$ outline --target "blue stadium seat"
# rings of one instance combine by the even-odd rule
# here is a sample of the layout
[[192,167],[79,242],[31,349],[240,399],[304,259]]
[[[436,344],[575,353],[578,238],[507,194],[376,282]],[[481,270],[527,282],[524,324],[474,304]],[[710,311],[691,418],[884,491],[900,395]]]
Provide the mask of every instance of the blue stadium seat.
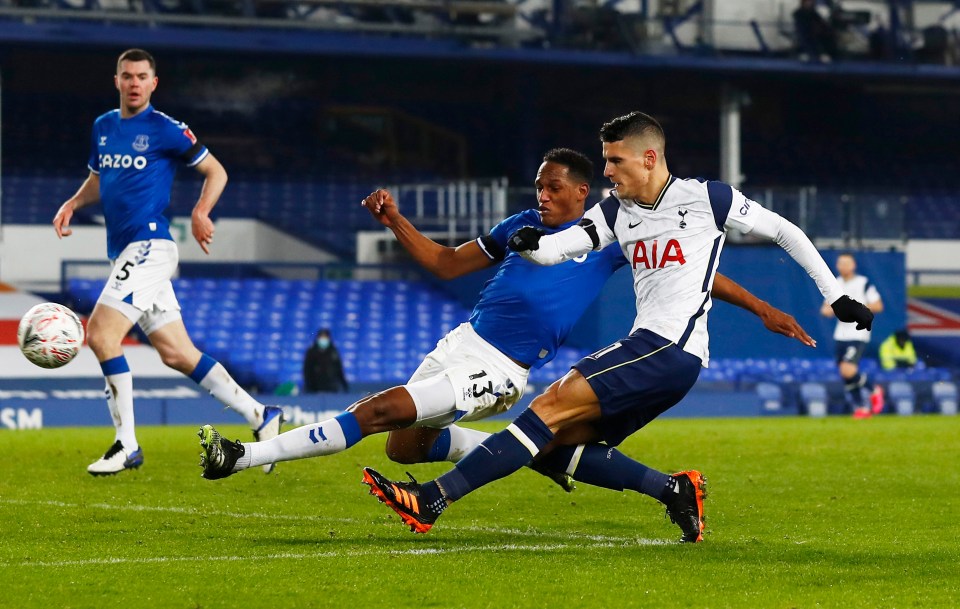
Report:
[[774,383],[766,382],[759,382],[756,387],[756,391],[760,401],[760,410],[761,414],[778,414],[782,412],[784,407],[783,392],[780,386]]
[[931,388],[934,401],[941,414],[948,415],[956,415],[958,411],[958,390],[956,384],[949,382],[941,381],[933,384]]
[[807,382],[801,384],[799,389],[800,399],[804,411],[808,416],[815,417],[821,417],[826,416],[828,409],[828,397],[826,387],[820,383]]
[[887,401],[892,405],[895,412],[900,415],[910,415],[914,413],[915,409],[915,394],[913,386],[910,383],[902,381],[894,381],[888,384],[887,393]]

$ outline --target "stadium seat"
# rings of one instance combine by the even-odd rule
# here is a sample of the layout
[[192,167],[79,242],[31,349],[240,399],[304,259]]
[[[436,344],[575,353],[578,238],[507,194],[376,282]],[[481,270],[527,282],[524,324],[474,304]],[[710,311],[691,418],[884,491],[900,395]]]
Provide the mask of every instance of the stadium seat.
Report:
[[956,415],[958,410],[958,390],[956,384],[944,381],[940,381],[932,384],[932,394],[936,405],[941,414],[948,415]]
[[887,392],[888,400],[893,406],[896,413],[900,415],[912,415],[915,410],[915,394],[913,386],[910,383],[901,381],[894,381],[889,383]]
[[777,414],[783,411],[783,392],[780,386],[776,384],[768,382],[759,382],[756,387],[756,391],[760,400],[761,414]]
[[828,409],[828,399],[826,387],[822,383],[806,382],[800,385],[799,393],[802,406],[807,415],[813,417],[822,417],[826,416]]

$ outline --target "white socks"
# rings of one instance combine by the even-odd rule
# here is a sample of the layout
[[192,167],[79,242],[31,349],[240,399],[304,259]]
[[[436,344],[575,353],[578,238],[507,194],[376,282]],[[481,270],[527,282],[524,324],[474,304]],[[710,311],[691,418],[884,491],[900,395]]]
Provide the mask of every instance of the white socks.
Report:
[[129,371],[105,376],[105,391],[107,402],[116,431],[116,440],[120,441],[128,454],[134,451],[139,447],[135,432],[135,423],[133,399],[133,387],[132,374]]
[[468,428],[463,428],[456,425],[450,425],[447,429],[450,433],[450,445],[446,460],[455,463],[457,462],[469,453],[491,434],[484,432]]
[[226,406],[242,415],[247,421],[251,428],[257,430],[262,423],[263,406],[252,397],[241,387],[236,382],[220,363],[216,363],[202,379],[196,382],[214,397]]
[[238,460],[234,467],[234,471],[267,464],[338,453],[352,446],[362,438],[359,426],[353,413],[346,412],[316,424],[304,426],[285,432],[270,440],[262,442],[244,443],[245,455]]

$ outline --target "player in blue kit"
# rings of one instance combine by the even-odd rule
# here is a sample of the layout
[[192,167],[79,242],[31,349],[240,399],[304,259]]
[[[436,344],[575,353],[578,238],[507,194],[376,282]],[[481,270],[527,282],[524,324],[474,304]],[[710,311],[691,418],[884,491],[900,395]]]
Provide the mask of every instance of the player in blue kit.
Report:
[[[707,316],[726,228],[735,228],[774,240],[808,271],[839,318],[869,327],[873,313],[845,295],[810,241],[798,228],[722,183],[675,179],[668,171],[664,155],[665,139],[661,126],[651,117],[638,112],[608,122],[601,131],[606,175],[616,185],[612,195],[587,211],[577,224],[549,235],[537,226],[522,227],[507,240],[510,248],[528,261],[571,268],[578,257],[615,246],[633,270],[637,313],[630,335],[578,362],[562,379],[550,385],[508,428],[487,438],[449,472],[425,484],[392,481],[370,468],[364,468],[363,481],[416,532],[426,533],[450,504],[536,459],[548,470],[564,471],[578,481],[615,490],[631,489],[660,501],[682,532],[681,542],[702,541],[704,482],[700,473],[693,470],[668,475],[630,459],[615,449],[623,440],[684,398],[708,360]],[[541,298],[560,298],[558,287],[542,286]]]
[[61,206],[52,223],[59,238],[71,235],[69,224],[75,211],[101,201],[107,230],[107,255],[114,265],[87,325],[87,339],[102,368],[106,383],[105,395],[116,431],[114,444],[87,469],[92,475],[107,475],[141,466],[144,458],[135,434],[132,377],[120,342],[137,322],[158,352],[164,364],[190,377],[223,403],[244,416],[260,440],[277,436],[282,422],[282,409],[262,405],[241,388],[217,361],[197,349],[188,336],[170,280],[179,262],[178,251],[163,213],[169,204],[173,175],[180,164],[196,169],[204,178],[203,188],[192,214],[192,233],[204,252],[208,254],[215,230],[209,215],[225,188],[228,173],[186,125],[154,109],[149,101],[158,83],[155,60],[148,52],[133,48],[119,55],[114,81],[120,96],[120,107],[97,118],[93,127],[88,176],[77,192]]
[[[452,330],[425,359],[407,384],[365,398],[332,419],[286,432],[271,441],[245,444],[225,440],[209,425],[200,430],[205,478],[216,479],[264,462],[275,462],[331,454],[345,450],[367,435],[388,431],[387,452],[392,459],[406,463],[447,460],[455,462],[489,435],[452,424],[480,419],[506,410],[521,397],[530,369],[539,367],[554,357],[559,346],[613,272],[626,263],[617,247],[586,253],[569,265],[543,267],[527,262],[506,247],[509,235],[524,225],[535,225],[549,234],[574,225],[582,217],[593,171],[592,164],[584,155],[566,148],[548,151],[537,175],[538,206],[505,219],[484,236],[455,248],[441,246],[420,233],[400,212],[389,191],[377,190],[362,202],[379,222],[391,230],[416,261],[439,277],[449,279],[500,263],[497,274],[486,284],[468,322]],[[813,343],[792,318],[762,302],[732,282],[718,281],[720,296],[760,315],[769,329],[791,335],[809,344]],[[548,475],[569,490],[566,477],[546,469]]]

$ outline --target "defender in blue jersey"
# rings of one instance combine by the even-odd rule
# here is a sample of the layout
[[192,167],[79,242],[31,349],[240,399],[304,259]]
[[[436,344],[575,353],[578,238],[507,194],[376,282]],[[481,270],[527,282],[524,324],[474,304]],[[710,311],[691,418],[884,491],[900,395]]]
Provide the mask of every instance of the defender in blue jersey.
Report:
[[107,230],[107,253],[114,266],[87,325],[88,344],[100,362],[106,382],[105,395],[116,430],[114,444],[87,469],[92,475],[107,475],[141,466],[144,458],[135,433],[131,372],[120,343],[135,323],[139,324],[166,365],[190,377],[222,402],[245,417],[259,440],[277,436],[282,420],[280,408],[262,406],[242,389],[218,362],[198,350],[187,335],[171,280],[180,258],[164,212],[168,206],[175,169],[182,165],[194,168],[205,177],[199,200],[192,213],[192,233],[204,252],[208,254],[215,230],[209,215],[228,182],[226,171],[184,124],[154,109],[149,101],[158,83],[155,60],[148,52],[133,48],[120,55],[114,80],[120,95],[120,107],[97,118],[92,131],[89,175],[75,195],[63,203],[52,222],[59,238],[71,235],[69,225],[74,211],[101,201]]
[[[543,267],[530,263],[507,248],[508,237],[522,226],[533,225],[550,234],[574,225],[583,216],[593,165],[584,155],[568,149],[548,151],[537,175],[538,207],[506,218],[486,235],[455,248],[442,246],[422,235],[401,214],[390,192],[379,189],[362,202],[379,222],[391,230],[417,262],[441,278],[452,278],[500,263],[499,271],[485,286],[469,320],[446,335],[420,365],[407,384],[364,398],[336,417],[285,433],[268,442],[242,444],[225,441],[210,425],[201,429],[201,442],[204,447],[204,476],[213,480],[259,464],[331,454],[344,450],[370,434],[388,431],[387,452],[392,459],[407,463],[445,460],[456,461],[488,435],[452,424],[458,421],[472,421],[504,411],[521,398],[529,371],[552,359],[576,322],[613,272],[626,263],[617,247],[591,252],[565,266]],[[793,319],[766,305],[732,282],[722,283],[720,296],[759,314],[772,329],[810,341]],[[571,483],[564,475],[543,471],[569,490]]]

